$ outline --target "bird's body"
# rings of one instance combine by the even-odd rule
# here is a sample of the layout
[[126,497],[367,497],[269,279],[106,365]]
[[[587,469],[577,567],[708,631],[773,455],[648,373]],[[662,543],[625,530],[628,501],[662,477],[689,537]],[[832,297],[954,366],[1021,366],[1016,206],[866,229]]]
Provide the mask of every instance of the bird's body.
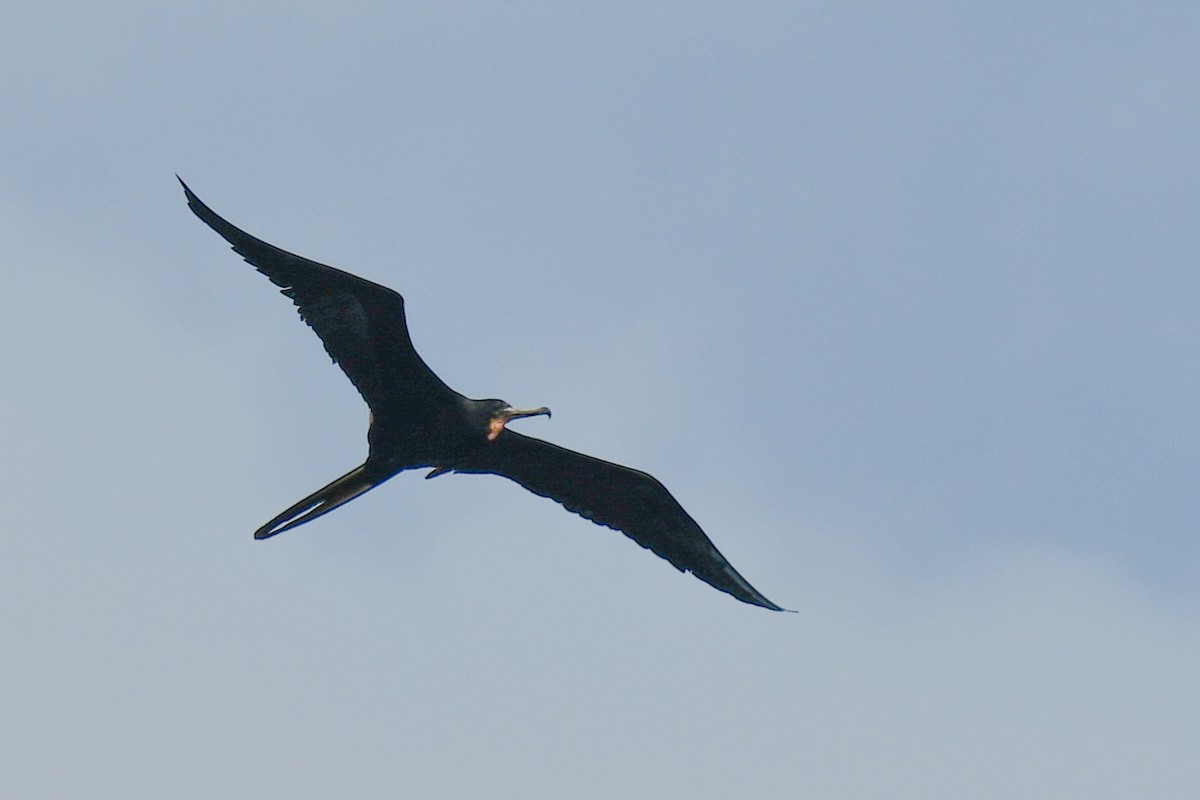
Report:
[[255,533],[256,538],[267,538],[321,516],[407,469],[429,468],[428,478],[449,472],[498,474],[589,519],[620,531],[673,564],[743,602],[782,611],[746,582],[719,552],[694,520],[653,476],[508,430],[505,426],[512,419],[551,413],[548,408],[516,409],[501,400],[472,400],[452,390],[426,365],[413,347],[406,323],[403,297],[389,288],[281,250],[238,229],[211,210],[183,184],[190,209],[287,295],[368,404],[371,412],[367,462],[279,514]]

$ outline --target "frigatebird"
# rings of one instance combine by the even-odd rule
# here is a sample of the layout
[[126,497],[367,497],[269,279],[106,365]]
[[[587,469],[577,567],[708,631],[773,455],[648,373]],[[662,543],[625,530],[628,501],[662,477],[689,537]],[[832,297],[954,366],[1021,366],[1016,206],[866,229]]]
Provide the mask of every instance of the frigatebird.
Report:
[[757,591],[726,560],[696,522],[657,479],[645,472],[612,463],[509,430],[505,425],[517,418],[551,414],[549,408],[518,409],[499,399],[472,400],[452,390],[426,365],[412,344],[405,317],[404,301],[400,293],[346,272],[285,251],[244,232],[209,209],[180,178],[190,209],[294,302],[303,320],[317,333],[330,357],[338,364],[363,397],[371,413],[368,434],[369,453],[365,463],[283,511],[256,531],[255,539],[265,539],[318,518],[405,470],[429,468],[426,479],[450,472],[500,475],[598,524],[616,529],[681,570],[744,602],[777,611],[784,610]]

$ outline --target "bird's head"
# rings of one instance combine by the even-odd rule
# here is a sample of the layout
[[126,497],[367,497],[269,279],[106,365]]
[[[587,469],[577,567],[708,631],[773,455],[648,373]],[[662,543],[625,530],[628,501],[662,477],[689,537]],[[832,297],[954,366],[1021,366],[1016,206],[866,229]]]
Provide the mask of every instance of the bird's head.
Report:
[[493,441],[500,435],[507,423],[514,419],[542,415],[551,416],[551,410],[546,406],[530,409],[521,409],[515,408],[506,402],[498,399],[477,401],[477,412],[482,412],[482,416],[486,426],[486,441]]

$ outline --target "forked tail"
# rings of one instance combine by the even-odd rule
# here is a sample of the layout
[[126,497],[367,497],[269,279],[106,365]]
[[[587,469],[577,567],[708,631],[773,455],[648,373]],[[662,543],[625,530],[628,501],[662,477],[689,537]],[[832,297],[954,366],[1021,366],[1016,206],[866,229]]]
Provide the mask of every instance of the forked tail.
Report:
[[367,477],[365,463],[290,507],[257,530],[254,535],[255,539],[264,539],[289,530],[319,517],[346,503],[378,485],[381,481]]

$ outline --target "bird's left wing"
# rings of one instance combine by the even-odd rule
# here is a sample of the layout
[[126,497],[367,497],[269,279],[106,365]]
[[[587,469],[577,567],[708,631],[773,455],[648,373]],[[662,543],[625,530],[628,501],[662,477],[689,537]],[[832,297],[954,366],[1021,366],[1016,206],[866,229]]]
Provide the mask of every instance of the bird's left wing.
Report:
[[592,521],[617,530],[663,558],[681,571],[690,571],[702,581],[744,602],[777,611],[782,610],[750,585],[721,554],[700,527],[658,480],[644,472],[618,465],[505,429],[495,441],[478,449],[469,460],[455,467],[456,472],[496,474],[513,480],[535,494],[555,500],[567,509]]

